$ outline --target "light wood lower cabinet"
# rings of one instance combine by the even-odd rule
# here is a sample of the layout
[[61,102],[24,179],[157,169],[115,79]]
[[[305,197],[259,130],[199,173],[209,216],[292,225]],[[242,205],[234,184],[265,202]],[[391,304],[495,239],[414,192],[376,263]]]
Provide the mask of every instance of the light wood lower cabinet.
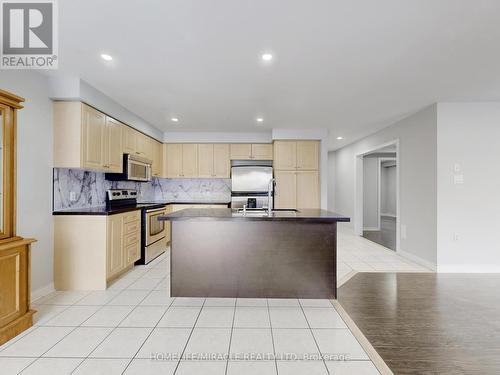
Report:
[[80,215],[68,215],[54,216],[54,281],[56,290],[105,290],[109,281],[133,266],[134,262],[140,258],[141,221],[141,211],[137,210],[126,213],[106,216]]
[[0,244],[0,345],[12,338],[32,325],[32,316],[34,311],[30,309],[30,256],[31,244],[35,240],[20,239],[22,240],[13,240]]
[[275,171],[276,184],[275,199],[275,208],[312,209],[320,208],[319,179],[319,171]]

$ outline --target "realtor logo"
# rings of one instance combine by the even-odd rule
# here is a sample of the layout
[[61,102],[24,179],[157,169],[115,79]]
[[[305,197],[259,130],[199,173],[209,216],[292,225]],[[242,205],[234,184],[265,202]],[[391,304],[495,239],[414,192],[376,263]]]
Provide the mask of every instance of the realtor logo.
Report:
[[0,0],[1,12],[0,18],[2,23],[1,32],[1,45],[0,67],[4,69],[56,69],[58,58],[57,21],[57,13],[56,0],[32,0],[28,2],[19,0]]

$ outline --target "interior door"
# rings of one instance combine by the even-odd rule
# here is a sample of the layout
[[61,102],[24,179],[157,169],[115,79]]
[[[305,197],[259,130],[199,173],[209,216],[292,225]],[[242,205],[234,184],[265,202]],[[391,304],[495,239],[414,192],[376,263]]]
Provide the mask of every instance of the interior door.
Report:
[[319,171],[298,171],[296,174],[296,193],[297,209],[320,209],[319,180]]
[[275,172],[276,185],[274,203],[276,208],[297,208],[296,173],[295,171],[281,171],[279,170]]
[[204,178],[209,178],[213,177],[214,173],[214,144],[198,144],[198,176]]

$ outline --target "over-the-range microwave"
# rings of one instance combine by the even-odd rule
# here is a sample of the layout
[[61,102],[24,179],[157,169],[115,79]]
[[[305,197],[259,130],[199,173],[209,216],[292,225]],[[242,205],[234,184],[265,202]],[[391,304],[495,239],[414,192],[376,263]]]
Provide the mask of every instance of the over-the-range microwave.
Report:
[[124,154],[123,159],[123,173],[105,173],[105,179],[114,181],[123,180],[135,181],[144,182],[151,181],[152,176],[152,172],[151,167],[152,161],[148,159],[132,154]]

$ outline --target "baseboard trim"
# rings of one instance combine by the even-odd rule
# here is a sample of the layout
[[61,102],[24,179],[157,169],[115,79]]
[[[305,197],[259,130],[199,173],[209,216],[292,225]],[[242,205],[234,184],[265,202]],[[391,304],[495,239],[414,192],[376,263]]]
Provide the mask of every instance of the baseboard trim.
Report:
[[363,231],[380,231],[380,228],[376,227],[367,227],[363,228]]
[[37,300],[45,296],[54,292],[55,291],[54,284],[53,282],[45,286],[31,292],[31,303],[33,303]]
[[440,265],[436,268],[438,273],[500,273],[500,266],[494,265],[475,264],[469,265],[452,264],[450,265]]
[[407,252],[403,250],[399,250],[398,249],[397,254],[414,262],[420,265],[425,267],[434,272],[436,272],[437,268],[436,265],[413,254]]

